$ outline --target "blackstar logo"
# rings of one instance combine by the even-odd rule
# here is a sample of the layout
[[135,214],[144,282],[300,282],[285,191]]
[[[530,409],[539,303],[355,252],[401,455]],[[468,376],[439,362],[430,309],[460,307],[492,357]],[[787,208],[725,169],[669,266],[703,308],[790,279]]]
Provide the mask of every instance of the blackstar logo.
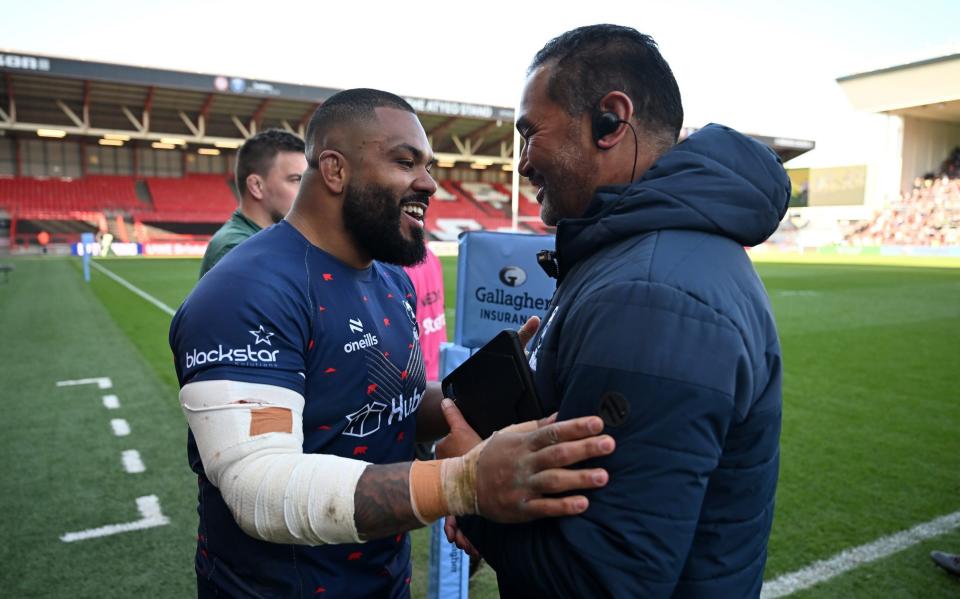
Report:
[[232,348],[225,348],[218,344],[216,349],[205,351],[194,349],[186,354],[186,368],[191,368],[209,363],[222,362],[251,362],[276,363],[279,350],[255,350],[249,343],[246,347]]
[[188,369],[206,364],[223,362],[276,364],[279,350],[256,349],[255,346],[264,343],[271,345],[269,338],[275,336],[273,332],[266,331],[261,324],[258,329],[249,331],[255,340],[253,345],[226,348],[220,343],[215,349],[205,350],[194,349],[185,354],[185,367]]

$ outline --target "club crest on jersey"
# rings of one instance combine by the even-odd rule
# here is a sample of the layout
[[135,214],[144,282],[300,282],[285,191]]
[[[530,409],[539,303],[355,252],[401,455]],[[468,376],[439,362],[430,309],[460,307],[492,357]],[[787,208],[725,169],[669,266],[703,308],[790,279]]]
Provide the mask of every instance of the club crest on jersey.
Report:
[[416,316],[415,312],[407,300],[403,300],[403,304],[405,308],[406,313],[411,324],[412,324],[413,336],[415,340],[419,340],[420,332],[419,325]]

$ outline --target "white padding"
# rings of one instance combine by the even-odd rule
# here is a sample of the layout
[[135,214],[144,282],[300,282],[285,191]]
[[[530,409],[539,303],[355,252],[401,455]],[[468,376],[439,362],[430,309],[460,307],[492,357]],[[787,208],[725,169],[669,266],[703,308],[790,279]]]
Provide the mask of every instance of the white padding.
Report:
[[[221,380],[190,383],[181,389],[180,402],[198,447],[207,478],[218,488],[241,529],[252,537],[270,542],[313,545],[363,542],[358,535],[354,519],[354,495],[357,483],[368,463],[337,456],[303,453],[302,396],[290,390],[275,386]],[[253,410],[268,408],[289,408],[292,413],[292,433],[273,432],[250,437],[250,426]]]

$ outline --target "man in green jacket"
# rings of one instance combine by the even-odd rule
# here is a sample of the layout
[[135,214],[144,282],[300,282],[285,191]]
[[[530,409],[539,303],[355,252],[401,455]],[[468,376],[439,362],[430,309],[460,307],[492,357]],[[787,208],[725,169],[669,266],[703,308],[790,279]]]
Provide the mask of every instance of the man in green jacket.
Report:
[[295,135],[280,129],[268,129],[248,139],[239,149],[235,171],[237,188],[240,195],[238,208],[210,240],[201,264],[200,278],[233,248],[262,229],[278,222],[286,216],[299,189],[301,177],[307,166],[304,151],[304,141]]

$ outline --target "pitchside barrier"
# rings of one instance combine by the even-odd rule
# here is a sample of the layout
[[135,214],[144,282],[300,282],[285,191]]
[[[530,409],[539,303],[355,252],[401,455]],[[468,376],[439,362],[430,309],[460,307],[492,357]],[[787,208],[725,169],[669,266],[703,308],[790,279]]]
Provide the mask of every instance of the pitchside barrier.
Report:
[[[546,249],[553,250],[555,243],[554,236],[478,231],[462,233],[459,240],[455,331],[454,342],[442,344],[440,350],[440,377],[444,377],[503,329],[519,329],[531,315],[543,317],[556,287],[555,280],[549,278],[538,264],[537,253]],[[469,557],[446,540],[442,520],[432,524],[428,578],[428,599],[464,599],[468,597]]]

